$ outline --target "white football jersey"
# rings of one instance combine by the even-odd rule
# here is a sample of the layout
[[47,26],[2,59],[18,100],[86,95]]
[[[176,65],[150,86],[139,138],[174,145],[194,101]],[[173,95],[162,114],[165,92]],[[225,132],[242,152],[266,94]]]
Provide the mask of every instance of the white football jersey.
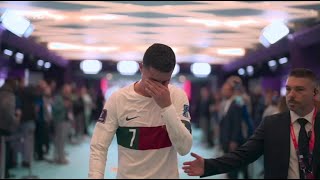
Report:
[[190,150],[192,145],[192,141],[188,98],[183,90],[171,85],[168,86],[170,93],[172,105],[163,109],[158,106],[153,98],[140,95],[134,91],[134,83],[112,94],[106,103],[99,119],[96,125],[91,142],[91,146],[89,178],[103,178],[105,169],[106,157],[108,148],[115,133],[117,137],[119,166],[117,174],[117,178],[140,178],[144,179],[149,178],[164,178],[168,179],[179,178],[177,156],[177,152],[182,155],[187,154]]

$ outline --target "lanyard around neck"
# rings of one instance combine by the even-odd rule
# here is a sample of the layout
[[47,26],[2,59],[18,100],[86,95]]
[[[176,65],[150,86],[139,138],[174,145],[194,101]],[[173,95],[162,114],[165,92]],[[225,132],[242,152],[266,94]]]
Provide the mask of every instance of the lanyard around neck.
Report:
[[[313,114],[312,123],[311,136],[309,142],[309,149],[311,155],[312,153],[314,148],[315,140],[315,135],[314,128],[315,120],[317,112],[317,111],[316,107]],[[296,137],[294,132],[293,123],[291,123],[290,126],[290,132],[294,147],[297,152],[298,150],[298,143],[296,139]]]

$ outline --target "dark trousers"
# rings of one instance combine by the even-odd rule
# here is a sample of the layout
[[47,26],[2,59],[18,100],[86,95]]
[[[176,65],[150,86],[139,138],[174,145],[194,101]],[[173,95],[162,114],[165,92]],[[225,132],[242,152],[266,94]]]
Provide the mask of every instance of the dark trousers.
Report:
[[45,144],[46,136],[45,138],[46,134],[45,122],[36,122],[35,139],[35,147],[36,159],[39,160],[43,160],[43,157],[44,153],[43,148]]
[[[238,179],[238,176],[239,172],[243,173],[244,180],[245,179],[249,179],[248,166],[244,166],[240,167],[240,168],[233,171],[228,172],[227,175],[229,179]],[[229,149],[229,144],[225,144],[223,145],[222,146],[223,150],[225,154],[231,151]]]
[[[10,142],[6,141],[8,142],[5,142],[6,149],[5,147],[6,154],[5,152],[5,157],[0,157],[2,158],[6,158],[5,165],[5,178],[9,178],[9,168],[11,168],[13,164],[13,157],[12,150],[10,146]],[[4,130],[1,130],[0,128],[0,136],[6,136],[6,137],[10,136],[10,133],[8,131]],[[2,166],[1,168],[3,168]],[[1,141],[1,138],[0,140]],[[0,142],[1,143],[3,142]]]
[[209,117],[208,122],[208,123],[206,127],[206,131],[207,135],[206,134],[207,138],[207,143],[209,147],[213,147],[214,145],[214,134],[213,127],[213,123]]
[[209,147],[213,147],[214,145],[213,127],[211,121],[209,117],[207,117],[203,116],[199,118],[200,124],[200,126],[203,132],[203,140]]

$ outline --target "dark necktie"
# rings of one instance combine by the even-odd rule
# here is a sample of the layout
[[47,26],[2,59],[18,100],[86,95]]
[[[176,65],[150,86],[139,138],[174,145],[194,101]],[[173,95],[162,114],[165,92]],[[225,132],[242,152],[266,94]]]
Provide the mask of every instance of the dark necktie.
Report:
[[[309,147],[309,140],[305,126],[308,121],[307,120],[303,118],[300,118],[297,120],[301,127],[299,133],[298,142],[300,155],[303,155],[303,160],[305,165],[309,164],[308,163]],[[302,171],[300,171],[300,178],[303,179],[304,179],[304,176]]]

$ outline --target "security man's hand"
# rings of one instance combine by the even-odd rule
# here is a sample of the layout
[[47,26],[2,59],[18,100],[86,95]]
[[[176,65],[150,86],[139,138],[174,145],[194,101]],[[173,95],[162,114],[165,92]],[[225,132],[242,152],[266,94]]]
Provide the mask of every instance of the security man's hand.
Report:
[[192,161],[186,162],[183,163],[183,167],[182,168],[186,174],[188,174],[190,176],[202,176],[204,173],[204,159],[200,156],[194,153],[191,153],[191,156],[195,157],[196,159]]

